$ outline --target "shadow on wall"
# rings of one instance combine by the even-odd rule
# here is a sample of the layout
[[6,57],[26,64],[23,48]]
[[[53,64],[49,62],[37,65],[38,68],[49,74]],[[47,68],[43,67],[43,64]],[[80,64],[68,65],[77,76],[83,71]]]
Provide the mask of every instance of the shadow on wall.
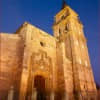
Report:
[[97,83],[96,85],[97,89],[98,100],[100,100],[100,87]]

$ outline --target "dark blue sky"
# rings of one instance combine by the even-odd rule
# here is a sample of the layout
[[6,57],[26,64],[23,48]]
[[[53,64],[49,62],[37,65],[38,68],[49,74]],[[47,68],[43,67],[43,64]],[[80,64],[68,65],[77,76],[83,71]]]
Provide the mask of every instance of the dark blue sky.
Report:
[[[52,30],[53,19],[56,13],[60,11],[62,3],[62,0],[0,0],[0,32],[7,32],[11,33],[15,32],[18,27],[26,21],[27,21],[32,24],[39,27],[40,28],[47,32],[51,34],[53,33]],[[100,50],[99,45],[100,34],[99,33],[99,21],[98,23],[99,17],[99,0],[66,0],[69,5],[79,14],[80,18],[84,25],[84,29],[85,35],[87,38],[88,42],[89,52],[91,60],[93,71],[95,76],[95,80],[100,84],[100,64],[99,57],[100,59],[99,50]]]

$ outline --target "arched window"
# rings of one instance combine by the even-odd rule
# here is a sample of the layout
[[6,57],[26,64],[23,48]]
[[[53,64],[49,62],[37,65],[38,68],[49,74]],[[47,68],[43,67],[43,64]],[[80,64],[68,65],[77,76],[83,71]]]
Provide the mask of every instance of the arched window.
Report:
[[61,34],[61,29],[59,27],[59,34]]
[[65,17],[64,14],[61,18],[62,21]]
[[65,31],[69,31],[69,24],[66,24],[65,29]]

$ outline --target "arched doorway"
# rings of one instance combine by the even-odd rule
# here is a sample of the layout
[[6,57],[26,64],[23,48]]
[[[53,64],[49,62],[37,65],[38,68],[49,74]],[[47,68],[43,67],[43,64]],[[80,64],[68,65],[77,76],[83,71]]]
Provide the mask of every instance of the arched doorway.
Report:
[[37,92],[37,100],[46,100],[46,93],[45,89],[46,91],[45,86],[45,78],[41,76],[35,76],[34,83],[34,87],[36,88]]

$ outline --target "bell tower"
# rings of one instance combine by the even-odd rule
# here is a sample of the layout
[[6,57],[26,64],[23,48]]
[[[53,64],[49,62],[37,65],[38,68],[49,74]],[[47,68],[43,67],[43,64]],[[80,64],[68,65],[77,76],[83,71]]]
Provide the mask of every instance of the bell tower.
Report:
[[[58,40],[59,41],[57,45],[59,45],[63,43],[63,49],[64,53],[63,54],[62,49],[60,49],[60,53],[61,51],[63,56],[64,55],[64,58],[62,62],[64,63],[64,59],[68,59],[71,62],[72,66],[72,76],[73,78],[70,77],[70,78],[73,82],[73,90],[74,96],[76,99],[77,100],[82,100],[84,98],[96,100],[96,88],[94,79],[92,69],[88,52],[87,41],[87,40],[84,35],[83,29],[83,25],[80,20],[77,13],[70,8],[65,2],[66,1],[63,1],[63,5],[61,10],[60,12],[56,14],[54,21],[55,21],[53,27],[54,35]],[[67,65],[66,65],[61,68],[65,69]],[[67,73],[66,71],[63,73]],[[65,86],[66,88],[66,84],[65,82]],[[59,49],[59,46],[58,47]],[[68,69],[67,70],[68,72]]]

